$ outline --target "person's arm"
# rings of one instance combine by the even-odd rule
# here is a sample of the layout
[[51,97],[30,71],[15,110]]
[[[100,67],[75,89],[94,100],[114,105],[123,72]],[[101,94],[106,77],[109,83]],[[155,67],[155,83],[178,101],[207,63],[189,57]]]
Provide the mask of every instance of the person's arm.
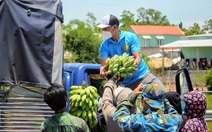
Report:
[[105,74],[106,68],[106,61],[108,57],[109,59],[108,52],[107,45],[106,47],[104,43],[102,43],[100,47],[101,60],[100,75],[102,76],[107,80],[108,80],[106,76],[106,72]]
[[112,89],[108,87],[106,87],[103,94],[102,99],[102,111],[104,116],[105,122],[106,120],[106,124],[107,124],[112,121],[113,121],[113,116],[115,112],[116,108],[114,105],[113,98],[113,96]]
[[137,36],[135,34],[130,37],[132,37],[131,42],[131,50],[132,54],[134,57],[134,61],[135,61],[137,66],[139,66],[141,62],[141,55],[140,57],[141,52],[140,43]]
[[[118,127],[118,123],[117,126],[113,126],[115,125],[113,120],[113,116],[115,112],[116,108],[114,97],[115,96],[114,93],[114,89],[116,89],[116,87],[113,79],[115,78],[111,78],[104,86],[104,92],[102,98],[102,103],[101,107],[104,118],[106,123],[108,127]],[[109,129],[110,131],[110,128]]]
[[[139,122],[142,124],[143,121],[137,121],[140,119],[139,115],[135,114],[133,114],[131,115],[129,110],[132,108],[136,100],[137,96],[138,95],[135,95],[132,91],[129,95],[129,97],[117,106],[115,113],[114,112],[113,120],[116,121],[121,129],[125,131],[132,131],[136,130],[141,129],[138,124],[136,123]],[[135,127],[133,126],[138,125],[137,127]],[[141,112],[140,114],[142,114]]]
[[[133,129],[138,130],[137,128],[145,130],[145,127],[141,127],[139,126],[143,124],[141,123],[145,121],[144,120],[140,120],[142,116],[142,119],[144,119],[144,115],[142,113],[138,114],[134,114],[130,115],[130,111],[129,111],[134,105],[136,101],[138,95],[141,94],[141,89],[142,91],[143,84],[140,84],[135,90],[129,94],[127,99],[120,103],[117,107],[113,117],[113,120],[117,122],[122,129],[126,131],[133,131]],[[136,123],[140,122],[140,125]]]
[[114,86],[115,88],[114,83],[115,79],[113,78],[111,78],[104,86],[104,92],[102,98],[102,111],[104,115],[104,116],[111,117],[112,117],[114,113],[116,108],[115,108],[113,100],[114,96],[113,90],[114,92]]
[[136,63],[136,67],[140,65],[141,61],[140,54],[140,52],[135,52],[133,53],[134,59],[134,60]]

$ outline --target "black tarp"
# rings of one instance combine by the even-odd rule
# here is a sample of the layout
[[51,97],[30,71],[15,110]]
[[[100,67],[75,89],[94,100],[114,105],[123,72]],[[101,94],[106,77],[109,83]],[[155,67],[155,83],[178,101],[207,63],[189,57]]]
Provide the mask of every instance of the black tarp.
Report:
[[63,19],[62,8],[62,4],[60,0],[0,0],[0,85],[30,86],[35,87],[47,88],[51,83],[61,83],[62,73],[62,27]]

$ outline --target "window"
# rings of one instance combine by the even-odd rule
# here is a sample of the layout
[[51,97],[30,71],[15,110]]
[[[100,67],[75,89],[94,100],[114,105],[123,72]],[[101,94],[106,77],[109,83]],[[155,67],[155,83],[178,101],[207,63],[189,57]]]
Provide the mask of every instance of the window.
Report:
[[144,46],[149,46],[150,44],[150,39],[144,39]]
[[149,36],[143,36],[143,42],[144,46],[150,46],[150,41],[151,37]]
[[164,37],[162,36],[156,36],[157,42],[158,47],[159,46],[163,45],[163,43]]
[[157,42],[158,47],[159,46],[163,45],[163,40],[162,39],[158,39]]

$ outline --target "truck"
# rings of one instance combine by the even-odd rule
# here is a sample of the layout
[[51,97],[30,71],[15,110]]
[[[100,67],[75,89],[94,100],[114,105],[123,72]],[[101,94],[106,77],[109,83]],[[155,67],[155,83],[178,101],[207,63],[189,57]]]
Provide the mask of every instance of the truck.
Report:
[[[53,83],[55,83],[64,85],[68,94],[70,91],[70,87],[74,85],[82,85],[82,81],[86,81],[87,86],[92,85],[98,88],[99,95],[101,96],[104,83],[104,79],[99,74],[100,64],[87,64],[73,63],[69,64],[63,63],[64,48],[62,42],[62,25],[64,17],[62,10],[62,4],[61,0],[38,0],[28,1],[0,0],[0,26],[1,24],[0,33],[0,109],[0,131],[28,131],[26,132],[40,131],[40,125],[47,117],[51,116],[53,112],[43,100],[43,92]],[[68,101],[67,108],[67,112],[69,112],[69,106],[70,102]]]
[[[52,115],[53,112],[47,105],[43,100],[43,93],[45,89],[41,88],[25,87],[15,87],[0,87],[0,131],[29,131],[31,132],[36,131],[40,131],[40,126],[42,121],[46,118]],[[99,73],[100,68],[101,64],[78,63],[64,63],[63,68],[63,84],[68,94],[70,91],[70,87],[74,85],[75,86],[81,86],[84,80],[87,86],[93,86],[97,88],[98,94],[102,97],[104,89],[104,85],[106,81]],[[184,90],[184,84],[181,84],[186,82],[189,91],[193,90],[189,75],[188,70],[184,69],[180,69],[176,74],[176,79],[177,93],[182,94]],[[66,111],[69,112],[70,102],[69,99],[67,103]],[[101,110],[101,100],[99,104],[99,110]]]
[[[51,116],[53,112],[47,105],[43,100],[43,92],[46,90],[42,88],[24,87],[26,88],[15,86],[17,87],[8,87],[0,87],[0,131],[6,131],[4,132],[13,131],[26,131],[31,132],[36,131],[40,131],[40,125],[47,117]],[[103,93],[103,87],[106,81],[103,77],[100,76],[99,72],[100,68],[100,64],[70,63],[65,63],[63,67],[63,84],[68,94],[70,91],[70,87],[74,85],[77,86],[81,86],[83,81],[87,81],[86,85],[88,86],[92,85],[98,89],[98,93],[101,97]],[[68,99],[66,111],[69,112],[70,101]]]

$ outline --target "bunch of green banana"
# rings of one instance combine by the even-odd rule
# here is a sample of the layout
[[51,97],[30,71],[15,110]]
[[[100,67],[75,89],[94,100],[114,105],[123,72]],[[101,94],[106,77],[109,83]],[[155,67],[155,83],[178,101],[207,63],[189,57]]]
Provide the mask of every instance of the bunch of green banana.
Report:
[[133,56],[129,56],[129,55],[125,53],[121,56],[115,55],[114,57],[110,58],[109,57],[106,61],[106,74],[109,74],[115,76],[119,78],[121,77],[125,78],[131,76],[133,71],[135,71],[136,67],[136,63],[134,62],[134,58]]
[[71,86],[70,91],[70,114],[74,115],[75,116],[79,117],[85,120],[90,128],[91,128],[95,127],[98,121],[97,118],[98,104],[98,100],[99,94],[98,96],[97,90],[94,86],[90,86],[86,87],[86,82],[84,81],[82,85],[83,86]]

